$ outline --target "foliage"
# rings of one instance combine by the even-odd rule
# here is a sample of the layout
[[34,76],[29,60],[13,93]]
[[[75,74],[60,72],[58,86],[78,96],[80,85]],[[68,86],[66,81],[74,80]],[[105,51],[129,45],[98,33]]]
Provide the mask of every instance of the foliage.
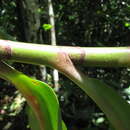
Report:
[[52,25],[48,24],[43,24],[42,27],[45,31],[50,30],[52,27]]
[[[53,130],[66,130],[65,126],[63,124],[61,117],[60,110],[57,98],[54,92],[51,87],[44,83],[40,81],[33,79],[32,79],[10,67],[4,63],[2,61],[0,66],[1,70],[0,74],[1,78],[3,78],[13,83],[16,87],[16,88],[20,90],[20,91],[24,96],[31,107],[32,111],[35,113],[36,119],[37,119],[41,130],[48,130],[46,129]],[[52,108],[53,105],[53,110]]]
[[[57,39],[58,45],[81,46],[129,46],[130,36],[129,26],[130,18],[129,16],[130,12],[130,0],[124,0],[122,1],[118,0],[96,1],[92,2],[91,0],[79,1],[81,0],[69,0],[67,1],[64,0],[60,1],[53,1],[54,8],[55,12]],[[109,125],[107,120],[104,115],[91,100],[88,96],[87,96],[79,89],[62,75],[60,75],[61,83],[61,87],[58,93],[61,104],[63,114],[65,119],[67,123],[70,128],[75,127],[73,126],[89,129],[94,128],[98,125],[98,129],[108,129]],[[85,73],[92,77],[104,80],[107,84],[115,88],[119,92],[121,96],[129,102],[130,101],[130,97],[125,90],[129,87],[130,83],[129,79],[130,77],[130,73],[129,68],[98,68],[87,67],[82,68]],[[23,22],[18,16],[19,14],[16,0],[1,0],[0,7],[0,25],[5,32],[7,32],[15,38],[13,39],[19,39],[24,42],[23,38],[24,32],[21,28],[25,28],[19,24]],[[4,105],[11,106],[14,100],[13,100],[16,95],[16,91],[12,86],[10,90],[11,84],[5,83],[2,79],[1,84],[1,109],[3,111]],[[42,24],[40,25],[39,32],[42,32],[42,36],[44,43],[49,43],[48,32],[43,30],[42,25],[48,23],[47,2],[39,0],[39,7],[40,19]],[[20,65],[15,63],[14,65],[18,70],[23,71],[30,76],[36,77],[41,80],[41,75],[39,69],[34,66],[29,67],[25,64]],[[7,107],[6,114],[2,114],[1,123],[3,125],[0,125],[1,129],[6,125],[8,121],[12,122],[12,116],[10,120],[10,115],[9,107]],[[99,117],[104,117],[105,121],[103,123],[97,124],[95,122]],[[5,95],[9,95],[9,101],[6,101]],[[51,74],[49,69],[47,69],[49,75]],[[81,117],[80,110],[81,109],[83,113]],[[15,119],[22,114],[17,115]],[[23,117],[23,113],[19,121]],[[85,111],[87,107],[87,112]],[[71,92],[75,91],[75,93]],[[4,104],[3,102],[7,102]],[[24,111],[22,108],[22,112]],[[14,129],[20,129],[19,128]]]

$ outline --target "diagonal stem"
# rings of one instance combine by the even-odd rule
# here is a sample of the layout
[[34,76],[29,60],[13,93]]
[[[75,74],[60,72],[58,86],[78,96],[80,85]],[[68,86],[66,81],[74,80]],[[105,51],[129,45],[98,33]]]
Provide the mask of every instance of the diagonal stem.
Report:
[[63,53],[59,55],[59,59],[55,65],[53,66],[56,68],[70,79],[75,83],[89,96],[93,99],[93,100],[101,109],[106,115],[108,119],[115,128],[117,130],[130,130],[130,106],[116,91],[105,84],[103,82],[93,78],[89,78],[80,71],[73,63],[70,58],[68,54],[64,53]]

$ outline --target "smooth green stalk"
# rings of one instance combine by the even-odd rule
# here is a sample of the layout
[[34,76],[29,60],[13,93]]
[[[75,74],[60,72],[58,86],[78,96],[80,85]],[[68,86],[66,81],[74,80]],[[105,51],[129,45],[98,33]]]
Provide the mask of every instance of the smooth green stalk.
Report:
[[15,42],[4,40],[0,40],[0,55],[1,59],[6,59],[15,61],[20,62],[35,64],[42,64],[50,66],[55,62],[55,59],[57,59],[57,55],[64,53],[68,55],[73,62],[73,63],[82,65],[87,66],[96,66],[115,67],[130,67],[130,48],[128,47],[105,47],[101,48],[97,47],[93,48],[89,47],[66,47],[56,46],[42,45],[25,43]]
[[12,82],[16,87],[23,95],[27,100],[27,101],[32,108],[36,116],[36,118],[39,122],[40,126],[40,130],[66,130],[66,128],[64,124],[61,119],[59,103],[58,104],[58,100],[54,92],[51,87],[50,87],[46,84],[40,81],[32,79],[21,73],[17,71],[13,68],[2,62],[0,62],[0,76],[8,81]]

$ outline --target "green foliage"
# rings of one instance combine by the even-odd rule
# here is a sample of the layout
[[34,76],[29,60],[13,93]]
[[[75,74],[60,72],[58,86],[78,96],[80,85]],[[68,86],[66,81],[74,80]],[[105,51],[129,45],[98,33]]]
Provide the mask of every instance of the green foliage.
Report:
[[0,27],[0,39],[11,40],[15,41],[16,39],[7,33],[4,29]]
[[[74,81],[75,83],[77,82],[78,86],[82,88],[85,92],[87,94],[91,97],[102,110],[106,115],[108,118],[108,119],[116,130],[129,130],[130,128],[130,124],[129,126],[130,120],[130,105],[114,90],[110,87],[103,83],[103,82],[93,78],[88,78],[85,76],[83,76],[83,81],[80,83],[79,84],[76,80]],[[104,121],[104,120],[105,119],[101,120]],[[98,121],[97,123],[99,123]]]
[[40,130],[40,126],[38,121],[32,109],[30,109],[32,108],[27,105],[26,110],[26,114],[27,112],[29,122],[29,126],[31,129],[32,130]]
[[130,23],[128,22],[127,22],[123,25],[126,27],[130,27]]
[[[56,96],[52,88],[45,83],[42,82],[37,80],[32,79],[21,73],[8,66],[7,64],[1,63],[1,68],[0,72],[1,78],[7,79],[7,80],[12,82],[16,87],[24,96],[31,107],[31,108],[35,114],[36,118],[38,121],[40,125],[40,129],[43,130],[43,129],[48,130],[66,130],[66,128],[61,118],[61,116],[59,104]],[[33,121],[34,119],[34,115],[32,119]],[[3,71],[5,70],[6,70],[8,71]],[[2,71],[3,68],[4,70]]]
[[[55,12],[56,28],[57,36],[57,41],[59,45],[80,46],[126,46],[130,46],[130,39],[129,35],[130,35],[129,27],[130,17],[130,1],[126,0],[120,1],[121,0],[101,1],[95,1],[93,2],[90,0],[81,1],[77,0],[70,0],[66,1],[65,0],[61,1],[53,1],[54,8]],[[99,117],[92,116],[96,113],[101,113],[103,114],[89,98],[85,96],[82,91],[78,89],[68,81],[67,84],[61,84],[62,87],[65,86],[64,88],[65,89],[61,88],[59,93],[60,97],[64,98],[65,101],[63,101],[61,106],[64,113],[64,116],[69,123],[67,125],[75,125],[88,128],[88,126],[95,127],[95,124],[91,121]],[[108,84],[113,87],[128,101],[130,101],[130,97],[128,93],[124,92],[130,84],[130,71],[127,70],[127,68],[81,68],[90,76],[88,77],[93,77],[104,80]],[[25,27],[20,24],[24,22],[20,19],[25,15],[21,15],[19,9],[20,7],[15,0],[2,0],[0,3],[1,4],[0,13],[0,23],[2,28],[3,26],[4,31],[14,36],[14,39],[19,39],[22,41],[26,40],[22,36],[26,35],[23,30]],[[48,23],[48,13],[47,4],[45,1],[41,1],[38,3],[39,9],[35,12],[41,13],[41,23]],[[41,79],[41,75],[37,67],[28,67],[24,64],[20,65],[16,65],[19,70],[23,71],[27,74],[35,76]],[[12,93],[16,90],[9,88],[9,84],[1,82],[1,86],[3,86],[1,89],[1,102],[3,102],[5,96],[3,96],[7,91],[9,96],[12,99],[12,95],[9,94]],[[42,29],[42,36],[44,43],[49,43],[49,39],[46,32],[44,34],[44,29]],[[97,129],[106,129],[109,127],[106,119],[105,122],[100,124]],[[59,79],[63,80],[65,79],[62,75]],[[31,18],[27,20],[31,23]],[[7,121],[5,117],[4,123],[3,124]],[[67,87],[71,88],[68,91]],[[10,122],[10,115],[8,119]],[[7,113],[3,115],[7,116]],[[78,124],[84,124],[81,126]],[[38,36],[41,38],[41,35]],[[28,34],[32,32],[28,32]],[[17,2],[20,3],[20,1]]]
[[53,26],[50,24],[44,24],[43,23],[42,28],[46,31],[50,30]]

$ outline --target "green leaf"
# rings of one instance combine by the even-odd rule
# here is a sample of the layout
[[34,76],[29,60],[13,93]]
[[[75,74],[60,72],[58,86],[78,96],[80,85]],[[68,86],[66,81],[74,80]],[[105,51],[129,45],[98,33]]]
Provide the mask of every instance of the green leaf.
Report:
[[33,111],[30,106],[27,105],[26,110],[26,112],[28,117],[29,123],[29,127],[30,125],[31,130],[40,130],[40,129],[39,125],[40,127],[38,120],[37,120],[35,115]]
[[45,31],[50,30],[53,26],[50,24],[43,24],[42,27]]
[[40,125],[40,130],[66,130],[66,128],[61,118],[61,114],[59,104],[57,97],[52,88],[45,83],[37,80],[35,80],[17,71],[13,68],[2,62],[0,62],[0,76],[5,79],[12,82],[16,87],[23,95],[26,99],[31,108],[35,114],[36,118],[38,121]]
[[[38,126],[40,126],[38,121],[33,111],[30,106],[27,105],[26,110],[26,112],[28,116],[29,121],[29,125],[31,128],[31,130],[40,130],[40,127]],[[67,130],[66,126],[62,120],[62,130]]]
[[124,25],[126,27],[130,27],[130,22],[125,22]]
[[84,75],[82,75],[82,79],[80,83],[78,82],[77,81],[77,85],[82,88],[85,92],[85,93],[89,95],[101,109],[106,115],[108,119],[116,130],[130,130],[130,106],[117,92],[107,85],[101,81],[93,78],[89,78]]

